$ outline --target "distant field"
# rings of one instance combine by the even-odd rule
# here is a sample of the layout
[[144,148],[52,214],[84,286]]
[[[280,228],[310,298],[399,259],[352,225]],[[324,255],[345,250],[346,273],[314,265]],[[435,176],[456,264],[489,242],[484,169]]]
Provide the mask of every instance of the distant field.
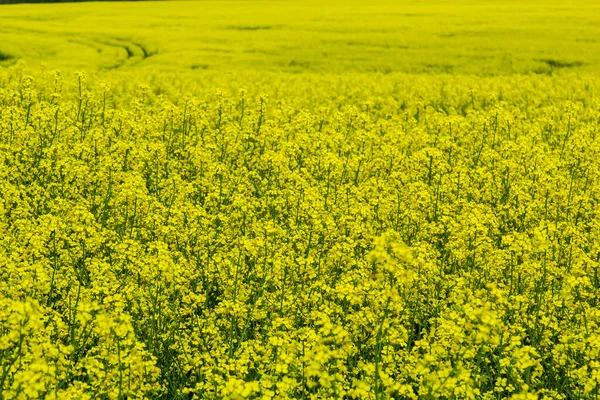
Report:
[[600,5],[596,2],[451,2],[361,2],[352,0],[345,2],[285,1],[232,1],[81,3],[7,6],[0,8],[0,60],[9,63],[20,57],[34,67],[43,61],[49,68],[99,70],[132,69],[243,70],[305,72],[389,72],[462,73],[485,75],[521,73],[548,73],[563,70],[597,70],[600,66]]

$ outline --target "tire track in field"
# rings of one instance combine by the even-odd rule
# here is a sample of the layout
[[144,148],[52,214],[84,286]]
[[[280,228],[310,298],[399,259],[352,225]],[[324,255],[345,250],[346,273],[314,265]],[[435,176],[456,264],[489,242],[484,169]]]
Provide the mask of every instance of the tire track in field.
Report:
[[157,54],[157,51],[150,51],[147,46],[138,42],[135,42],[127,38],[113,37],[109,37],[106,39],[93,39],[93,42],[104,46],[116,48],[124,50],[125,54],[125,58],[119,59],[114,64],[101,68],[107,70],[112,70],[128,66],[136,65]]
[[[138,41],[134,41],[129,38],[104,36],[100,34],[93,34],[87,37],[82,34],[65,34],[57,32],[48,32],[35,29],[4,25],[0,27],[0,31],[21,34],[26,33],[44,36],[52,36],[65,42],[88,47],[93,49],[100,53],[106,48],[114,48],[124,50],[124,58],[116,57],[111,65],[101,67],[100,69],[109,70],[121,68],[127,66],[136,65],[157,54],[157,50],[150,50],[148,46]],[[0,57],[0,61],[7,61],[4,57]],[[9,54],[6,58],[13,58]]]

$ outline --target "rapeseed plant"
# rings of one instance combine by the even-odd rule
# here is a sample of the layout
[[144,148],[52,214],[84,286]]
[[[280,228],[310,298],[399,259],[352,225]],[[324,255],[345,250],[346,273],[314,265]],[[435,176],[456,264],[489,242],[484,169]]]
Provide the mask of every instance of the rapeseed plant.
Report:
[[234,90],[202,91],[186,96],[183,83],[157,77],[148,84],[134,75],[75,75],[31,71],[20,65],[0,72],[0,397],[9,399],[182,398],[280,399],[317,398],[386,399],[468,398],[557,399],[597,397],[600,377],[599,296],[600,226],[597,210],[600,191],[599,103],[596,77],[571,75],[476,78],[465,76],[420,77],[403,75],[298,78],[296,90],[275,79],[268,94],[263,83],[232,75]]

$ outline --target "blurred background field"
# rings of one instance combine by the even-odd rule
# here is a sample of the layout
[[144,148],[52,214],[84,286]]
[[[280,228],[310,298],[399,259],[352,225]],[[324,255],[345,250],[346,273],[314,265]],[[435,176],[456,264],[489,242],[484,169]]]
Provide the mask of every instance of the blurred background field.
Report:
[[437,1],[363,2],[352,1],[221,1],[117,2],[5,5],[0,8],[0,64],[7,65],[22,59],[32,68],[44,63],[48,68],[65,70],[110,71],[129,69],[188,71],[258,71],[328,73],[358,72],[363,73],[426,73],[500,75],[520,73],[549,74],[564,70],[595,71],[600,65],[600,4],[592,1],[552,2],[471,1],[445,2]]

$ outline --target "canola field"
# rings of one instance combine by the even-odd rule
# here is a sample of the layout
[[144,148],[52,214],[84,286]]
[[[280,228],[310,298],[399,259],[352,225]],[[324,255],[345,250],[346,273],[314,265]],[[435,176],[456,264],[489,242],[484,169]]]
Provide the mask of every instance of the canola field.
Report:
[[598,399],[600,389],[600,6],[593,2],[411,2],[255,1],[214,1],[13,5],[0,7],[0,399],[559,399]]

